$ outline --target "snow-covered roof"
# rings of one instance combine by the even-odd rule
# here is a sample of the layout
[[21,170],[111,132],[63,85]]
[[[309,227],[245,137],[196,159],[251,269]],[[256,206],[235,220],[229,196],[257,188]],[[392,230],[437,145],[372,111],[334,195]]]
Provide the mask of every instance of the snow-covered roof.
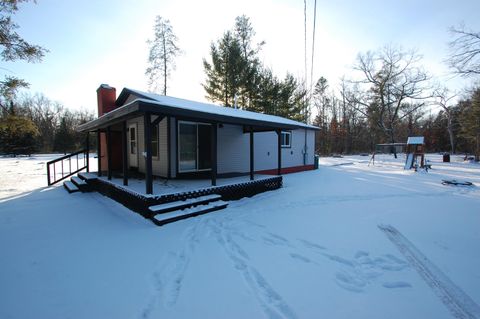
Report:
[[413,144],[424,144],[424,137],[422,136],[411,136],[413,137],[408,137],[407,142],[408,145]]
[[318,127],[278,116],[259,113],[238,109],[166,96],[124,88],[117,99],[116,104],[118,107],[96,119],[81,125],[76,128],[81,132],[92,131],[105,128],[142,114],[149,113],[153,115],[179,117],[214,123],[224,123],[228,124],[241,125],[246,128],[250,127],[255,131],[282,130],[290,130],[302,128],[306,129],[319,130]]
[[255,120],[267,122],[290,125],[314,129],[318,129],[318,127],[278,116],[271,115],[248,111],[237,108],[227,107],[206,103],[199,102],[183,99],[146,92],[125,88],[124,91],[131,92],[129,93],[155,101],[160,107],[165,106],[194,111],[245,119]]

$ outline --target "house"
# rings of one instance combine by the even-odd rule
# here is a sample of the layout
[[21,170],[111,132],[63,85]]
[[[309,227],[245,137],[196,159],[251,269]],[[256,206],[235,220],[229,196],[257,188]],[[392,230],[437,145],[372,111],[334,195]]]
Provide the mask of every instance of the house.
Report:
[[145,174],[146,186],[146,193],[151,195],[153,175],[168,179],[177,178],[210,178],[214,186],[218,177],[249,175],[253,181],[255,174],[281,174],[314,169],[315,131],[317,127],[277,116],[263,114],[237,109],[165,96],[124,88],[117,98],[115,88],[103,84],[97,89],[98,107],[98,118],[79,126],[78,131],[96,133],[99,147],[98,168],[98,175],[106,173],[110,179],[114,171],[122,174],[124,186],[128,184],[128,174],[133,170]]

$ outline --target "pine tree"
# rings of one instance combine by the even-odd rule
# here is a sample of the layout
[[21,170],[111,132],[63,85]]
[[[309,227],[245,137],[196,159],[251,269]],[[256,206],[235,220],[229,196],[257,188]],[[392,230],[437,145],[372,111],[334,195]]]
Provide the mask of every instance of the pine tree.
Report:
[[36,149],[36,138],[38,134],[38,129],[32,121],[24,117],[14,115],[10,114],[0,119],[0,153],[16,155],[22,154],[31,155]]
[[148,61],[149,65],[145,73],[148,77],[150,90],[157,92],[161,88],[163,96],[167,94],[167,80],[171,73],[171,71],[176,68],[175,59],[181,52],[181,51],[177,44],[178,40],[174,32],[169,20],[164,19],[160,16],[157,16],[155,20],[154,31],[154,39],[146,41],[150,47],[149,56]]
[[207,93],[207,98],[214,102],[222,102],[224,106],[234,106],[235,101],[235,97],[240,91],[241,86],[244,82],[242,75],[246,66],[246,62],[242,57],[240,44],[237,38],[233,35],[231,31],[226,31],[222,38],[218,40],[216,46],[213,42],[211,45],[211,63],[203,60],[204,67],[207,77],[206,82],[203,86]]
[[468,140],[472,146],[475,154],[475,160],[478,161],[480,160],[480,88],[478,88],[473,92],[470,100],[463,104],[464,105],[461,116],[461,126],[462,136]]
[[[47,50],[37,45],[30,44],[23,39],[16,31],[19,27],[11,18],[18,10],[18,4],[22,2],[28,2],[28,0],[10,0],[8,1],[0,1],[0,36],[1,60],[11,62],[19,60],[24,60],[28,62],[40,62]],[[3,80],[0,80],[0,105],[4,112],[8,112],[8,104],[12,102],[16,94],[19,89],[28,87],[28,83],[22,79],[12,76],[4,76]]]

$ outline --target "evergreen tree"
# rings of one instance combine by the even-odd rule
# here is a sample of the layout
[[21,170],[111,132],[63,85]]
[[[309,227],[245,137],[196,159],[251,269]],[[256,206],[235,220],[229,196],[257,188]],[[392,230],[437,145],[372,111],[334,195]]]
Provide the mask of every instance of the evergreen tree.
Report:
[[175,70],[175,59],[181,52],[177,44],[178,40],[174,32],[169,20],[164,19],[160,16],[157,16],[155,20],[154,31],[154,39],[146,41],[150,47],[148,62],[149,64],[145,73],[148,77],[150,90],[157,92],[161,88],[163,96],[167,94],[167,80],[171,73],[171,70]]
[[[47,50],[39,46],[31,44],[25,41],[16,31],[20,26],[13,22],[12,17],[18,10],[18,5],[23,2],[28,2],[28,0],[10,0],[8,1],[0,1],[0,45],[1,51],[0,53],[2,61],[7,61],[11,62],[19,60],[24,60],[28,62],[40,62]],[[4,76],[3,80],[0,80],[0,105],[4,112],[8,112],[8,107],[13,101],[18,89],[28,87],[28,82],[13,76]]]
[[203,86],[207,93],[207,98],[214,102],[222,102],[224,106],[234,106],[235,102],[235,96],[240,93],[241,87],[245,81],[242,77],[245,73],[246,63],[242,56],[240,44],[238,40],[231,31],[226,31],[222,38],[218,40],[216,46],[213,42],[211,45],[211,63],[203,60],[204,67],[207,77],[206,82]]
[[24,117],[23,117],[10,114],[0,119],[0,153],[16,155],[22,154],[31,155],[36,149],[36,138],[38,134],[38,130],[32,121]]
[[479,162],[480,156],[480,88],[476,88],[473,92],[470,99],[465,103],[462,111],[461,120],[461,128],[462,136],[470,142],[471,148],[475,154],[475,160]]

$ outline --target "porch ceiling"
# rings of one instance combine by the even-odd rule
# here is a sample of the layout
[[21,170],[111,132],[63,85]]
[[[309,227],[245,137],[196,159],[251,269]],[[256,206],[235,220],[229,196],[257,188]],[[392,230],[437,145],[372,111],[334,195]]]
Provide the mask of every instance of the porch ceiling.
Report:
[[[250,119],[244,115],[246,111],[237,112],[243,116],[235,116],[234,112],[220,112],[214,113],[197,109],[186,108],[179,106],[164,104],[160,102],[149,99],[140,98],[135,100],[130,103],[113,110],[94,120],[81,125],[77,127],[77,131],[82,132],[93,131],[104,128],[141,115],[148,112],[154,115],[160,115],[171,116],[207,122],[212,123],[242,125],[246,128],[252,127],[254,132],[278,130],[291,130],[300,128],[304,128],[318,130],[317,127],[275,116],[268,116],[261,114],[256,117],[252,115]],[[247,112],[255,115],[259,113]]]

